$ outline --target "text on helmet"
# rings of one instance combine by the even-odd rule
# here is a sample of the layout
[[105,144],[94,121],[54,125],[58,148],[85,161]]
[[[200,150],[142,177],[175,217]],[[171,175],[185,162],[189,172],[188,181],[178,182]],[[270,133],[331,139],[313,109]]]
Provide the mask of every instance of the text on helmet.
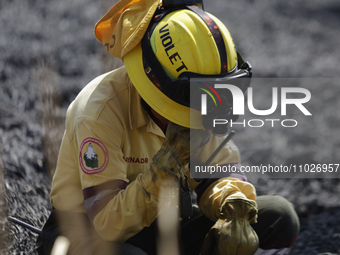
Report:
[[171,54],[170,57],[168,51],[174,48],[174,43],[173,45],[172,39],[170,35],[169,29],[167,28],[168,24],[167,24],[160,28],[159,33],[161,34],[160,38],[164,47],[165,52],[167,55],[172,65],[176,65],[176,71],[179,72],[183,69],[186,68],[184,69],[188,70],[187,66],[185,64],[180,56],[178,52]]

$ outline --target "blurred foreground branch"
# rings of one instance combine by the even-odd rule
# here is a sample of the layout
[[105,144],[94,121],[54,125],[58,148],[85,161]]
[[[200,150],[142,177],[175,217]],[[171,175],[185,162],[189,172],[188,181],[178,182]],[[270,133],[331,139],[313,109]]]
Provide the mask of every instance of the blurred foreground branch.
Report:
[[[4,173],[3,164],[1,156],[1,143],[0,145],[0,222],[2,225],[5,224],[7,212],[7,208],[5,198],[5,188]],[[0,229],[0,251],[4,249],[5,247],[5,237],[4,228],[3,225]]]
[[60,146],[64,129],[64,112],[62,111],[61,104],[62,100],[58,86],[58,76],[56,72],[41,64],[36,71],[36,87],[38,102],[38,110],[42,127],[44,131],[43,141],[44,159],[47,171],[48,177],[52,178],[56,168],[57,160]]

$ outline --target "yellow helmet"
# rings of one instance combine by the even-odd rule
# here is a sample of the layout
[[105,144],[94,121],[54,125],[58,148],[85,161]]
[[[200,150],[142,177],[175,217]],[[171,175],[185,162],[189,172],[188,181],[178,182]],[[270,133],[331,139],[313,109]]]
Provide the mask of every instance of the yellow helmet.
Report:
[[129,77],[141,96],[149,106],[161,115],[170,121],[185,127],[199,129],[203,128],[202,121],[190,121],[190,114],[198,117],[193,119],[202,120],[200,110],[191,108],[189,104],[181,99],[181,94],[188,93],[188,89],[183,88],[183,77],[192,77],[192,74],[209,75],[209,76],[234,73],[238,68],[238,59],[234,44],[229,32],[222,22],[212,15],[202,10],[196,6],[188,6],[183,9],[168,10],[160,12],[156,12],[141,43],[123,57]]

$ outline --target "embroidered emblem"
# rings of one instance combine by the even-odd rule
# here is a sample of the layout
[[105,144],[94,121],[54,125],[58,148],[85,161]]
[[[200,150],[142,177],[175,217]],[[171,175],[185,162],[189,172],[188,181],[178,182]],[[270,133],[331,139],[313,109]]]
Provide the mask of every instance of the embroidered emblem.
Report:
[[90,143],[87,148],[87,152],[84,153],[84,157],[85,163],[87,167],[91,167],[93,169],[98,167],[98,156],[94,151],[93,147],[92,147],[91,143]]
[[100,140],[93,138],[88,138],[84,139],[80,147],[79,159],[80,165],[84,173],[89,174],[93,174],[98,173],[104,171],[108,164],[109,159],[108,154],[107,148],[106,147]]

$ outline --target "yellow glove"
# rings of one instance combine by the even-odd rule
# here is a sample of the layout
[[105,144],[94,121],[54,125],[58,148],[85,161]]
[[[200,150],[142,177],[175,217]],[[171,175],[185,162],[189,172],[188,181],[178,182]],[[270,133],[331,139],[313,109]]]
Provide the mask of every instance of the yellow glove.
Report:
[[259,242],[257,234],[250,225],[250,222],[256,221],[257,211],[256,206],[248,200],[238,199],[226,199],[222,205],[220,217],[208,233],[204,241],[201,252],[201,255],[250,255],[255,253],[258,247]]
[[207,235],[201,250],[202,255],[214,254],[219,255],[249,255],[254,253],[258,246],[258,238],[250,223],[256,223],[257,217],[257,206],[255,201],[256,195],[255,189],[253,185],[247,182],[241,181],[235,178],[224,178],[216,181],[208,187],[202,196],[199,202],[200,209],[207,217],[216,222]]

